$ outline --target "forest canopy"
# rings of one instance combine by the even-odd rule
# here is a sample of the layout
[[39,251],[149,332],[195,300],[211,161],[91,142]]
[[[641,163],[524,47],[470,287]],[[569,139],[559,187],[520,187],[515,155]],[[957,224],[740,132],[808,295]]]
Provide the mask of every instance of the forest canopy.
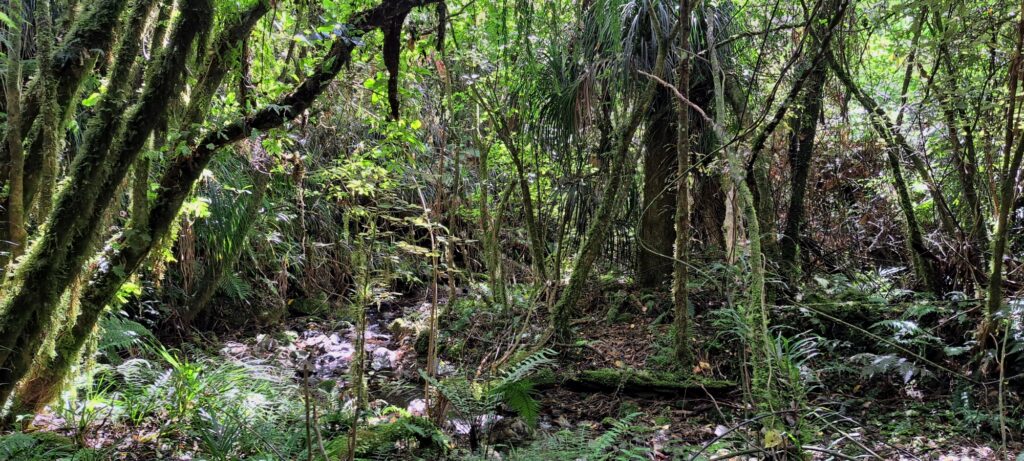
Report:
[[1024,123],[1024,3],[986,0],[5,0],[0,15],[0,273],[0,460],[458,459],[463,460],[1024,459]]

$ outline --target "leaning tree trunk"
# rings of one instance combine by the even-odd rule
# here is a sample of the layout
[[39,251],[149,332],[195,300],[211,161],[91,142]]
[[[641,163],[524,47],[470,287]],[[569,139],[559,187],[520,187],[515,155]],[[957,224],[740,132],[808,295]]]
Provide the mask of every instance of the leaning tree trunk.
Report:
[[[137,53],[141,25],[125,35],[111,74],[111,87],[98,108],[96,118],[87,131],[85,143],[71,166],[71,179],[60,195],[43,233],[15,274],[16,281],[0,309],[0,405],[6,403],[18,381],[28,372],[33,360],[46,338],[45,329],[57,307],[62,293],[81,271],[107,204],[151,132],[155,123],[181,82],[187,56],[197,35],[211,25],[212,7],[208,0],[189,0],[183,4],[182,13],[170,46],[155,64],[155,71],[150,74],[138,105],[129,112],[118,142],[111,147],[110,134],[115,120],[120,120],[120,101],[126,100],[128,88],[119,88],[127,80]],[[129,21],[133,25],[145,22],[151,3],[147,0],[139,0]]]
[[[902,151],[913,156],[912,149],[900,133],[894,129],[892,123],[884,111],[872,98],[856,85],[847,71],[830,55],[829,64],[835,74],[847,89],[869,113],[869,118],[875,130],[887,143],[886,153],[898,199],[899,205],[905,220],[908,241],[917,274],[931,291],[937,294],[944,294],[945,288],[938,266],[938,259],[925,243],[922,231],[914,211],[914,206],[904,176],[898,153]],[[941,197],[940,191],[937,197]]]
[[525,221],[530,242],[531,261],[535,272],[535,276],[538,286],[542,286],[547,281],[546,270],[546,246],[541,236],[540,218],[534,210],[538,208],[534,203],[527,178],[521,151],[513,139],[503,118],[502,125],[498,130],[500,139],[509,151],[516,171],[516,183],[518,184],[523,202]]
[[[48,74],[52,76],[52,84],[56,89],[56,102],[58,114],[70,114],[77,103],[77,97],[81,84],[92,69],[98,56],[110,54],[114,39],[114,34],[128,0],[99,0],[88,5],[51,55],[61,57],[52,60]],[[45,169],[42,130],[28,130],[29,139],[26,144],[24,172],[23,203],[27,209],[32,207]],[[31,80],[21,105],[21,120],[24,126],[32,126],[41,112],[44,86],[40,85],[41,77]],[[0,208],[0,218],[7,219],[9,204],[4,202]],[[66,120],[69,115],[62,115],[62,120]],[[10,155],[5,149],[4,156]]]
[[[791,172],[790,185],[791,192],[785,227],[780,244],[780,269],[782,276],[788,280],[791,286],[797,280],[800,269],[798,249],[803,223],[807,182],[813,152],[819,114],[822,109],[822,101],[827,73],[827,63],[819,61],[812,65],[810,75],[801,94],[798,98],[793,116],[794,126],[791,131],[789,148],[788,152]],[[820,29],[816,34],[821,35]]]
[[[633,138],[654,96],[657,83],[652,79],[642,91],[624,125],[619,129],[610,161],[609,177],[599,205],[586,232],[583,243],[578,252],[568,284],[551,310],[551,331],[558,340],[565,340],[571,338],[570,322],[583,292],[594,264],[600,254],[611,225],[613,211],[618,205],[618,199],[626,178],[631,178],[636,168],[628,152]],[[660,74],[664,70],[666,47],[662,42],[658,47],[654,75]]]
[[[44,373],[22,387],[44,396],[34,400],[35,405],[45,404],[75,362],[103,310],[127,279],[135,272],[154,246],[167,234],[192,187],[217,151],[246,137],[253,131],[265,131],[282,125],[305,111],[349,61],[356,42],[350,37],[344,36],[336,39],[316,70],[291,92],[253,114],[208,132],[191,147],[189,154],[177,157],[165,170],[159,183],[157,196],[146,220],[150,228],[143,230],[128,229],[107,246],[101,259],[107,263],[91,277],[81,296],[80,311],[73,327],[57,338],[55,346],[56,354],[48,359],[48,365],[40,368]],[[398,12],[433,3],[438,0],[387,0],[382,4],[354,15],[350,30],[355,33],[364,33],[379,28]],[[5,402],[17,379],[0,376],[0,406]],[[168,49],[187,50],[176,31]],[[46,287],[33,280],[24,282],[21,290]],[[199,23],[188,27],[178,27],[185,30],[199,28]],[[184,62],[176,62],[175,70],[183,68]],[[157,71],[156,78],[168,78]],[[168,53],[175,57],[182,53]],[[182,14],[186,19],[192,15]]]

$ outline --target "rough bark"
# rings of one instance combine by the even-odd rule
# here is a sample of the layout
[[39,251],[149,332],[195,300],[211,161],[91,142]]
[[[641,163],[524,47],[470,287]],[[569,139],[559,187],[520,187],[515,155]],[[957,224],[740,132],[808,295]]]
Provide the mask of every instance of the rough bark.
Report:
[[[822,109],[824,86],[827,76],[827,63],[820,60],[811,64],[812,68],[804,88],[799,97],[795,107],[793,117],[794,121],[790,136],[788,153],[791,173],[790,184],[791,192],[786,221],[780,244],[779,264],[782,275],[791,283],[795,281],[800,270],[798,250],[803,225],[804,205],[809,170],[813,152],[819,115]],[[819,23],[816,35],[821,35],[825,33]]]
[[[187,155],[177,157],[164,172],[148,217],[149,229],[142,231],[130,228],[112,241],[101,257],[101,269],[94,273],[82,294],[80,312],[73,327],[56,339],[57,354],[50,358],[49,366],[39,367],[47,372],[35,378],[23,388],[42,391],[35,400],[35,405],[45,404],[55,393],[57,386],[75,362],[103,310],[123,284],[137,269],[153,247],[169,230],[191,188],[215,153],[221,148],[241,140],[253,130],[263,131],[282,125],[305,111],[349,61],[356,42],[352,37],[344,36],[336,39],[314,74],[309,76],[291,92],[283,96],[274,104],[263,108],[255,113],[204,134]],[[388,0],[376,7],[353,15],[351,31],[364,33],[377,28],[400,13],[405,14],[412,8],[434,3],[438,0]],[[5,401],[16,379],[0,377],[0,403]],[[180,51],[168,55],[184,59],[182,40],[176,31],[168,48]],[[184,63],[166,59],[172,69],[183,69]],[[41,286],[22,282],[20,291]],[[189,28],[181,27],[175,29],[196,29],[198,24]],[[157,72],[156,78],[168,77]]]
[[[111,74],[111,88],[101,101],[95,124],[90,124],[85,143],[71,165],[71,179],[60,195],[43,234],[15,275],[15,282],[0,309],[0,405],[6,403],[17,382],[25,375],[46,337],[46,328],[63,292],[80,272],[104,212],[113,195],[113,191],[123,178],[182,79],[187,55],[196,36],[210,26],[212,5],[206,0],[192,0],[184,3],[181,16],[172,40],[171,52],[164,53],[149,76],[139,102],[128,114],[124,124],[125,129],[114,146],[110,146],[110,131],[102,129],[109,119],[120,118],[120,114],[102,114],[114,110],[124,96],[116,87],[120,81],[115,76],[126,78],[137,55],[139,34],[126,34]],[[139,1],[129,22],[145,21],[148,2]]]
[[[677,99],[675,107],[678,118],[676,122],[676,161],[677,165],[674,230],[672,292],[673,296],[675,336],[674,341],[675,356],[679,366],[686,370],[692,362],[692,353],[690,349],[690,324],[688,304],[690,215],[689,192],[690,147],[690,108],[681,100]],[[679,8],[680,57],[676,72],[676,85],[682,96],[688,99],[690,94],[691,50],[690,41],[692,4],[690,0],[681,0]]]
[[676,239],[673,216],[676,206],[675,187],[671,179],[673,167],[677,165],[677,119],[677,109],[673,110],[673,100],[667,89],[659,87],[655,93],[644,139],[643,170],[643,207],[638,233],[638,249],[636,275],[637,285],[647,289],[663,289],[666,282],[671,279],[673,263],[669,256],[673,254],[673,245]]
[[24,179],[24,170],[25,162],[23,140],[23,117],[21,105],[22,67],[21,57],[22,51],[22,18],[24,10],[20,0],[12,0],[10,4],[11,20],[15,22],[15,26],[8,29],[7,64],[5,83],[7,122],[6,140],[9,153],[9,199],[7,207],[8,215],[8,236],[10,243],[11,261],[24,253],[27,237],[25,226]]

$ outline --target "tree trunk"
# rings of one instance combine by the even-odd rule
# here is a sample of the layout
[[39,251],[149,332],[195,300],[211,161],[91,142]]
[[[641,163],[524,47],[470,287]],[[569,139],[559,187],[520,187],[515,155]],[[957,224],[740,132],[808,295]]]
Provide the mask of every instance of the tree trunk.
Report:
[[536,214],[532,196],[526,176],[525,168],[522,158],[522,153],[512,139],[505,121],[502,119],[503,124],[499,131],[502,140],[509,152],[516,170],[517,179],[524,206],[525,221],[530,242],[531,261],[536,275],[537,283],[542,284],[546,283],[546,246],[541,237],[540,230],[539,218]]
[[[110,54],[114,40],[114,34],[128,0],[99,0],[89,4],[52,54],[62,58],[52,60],[50,75],[54,77],[53,84],[56,88],[56,102],[58,114],[66,114],[73,112],[80,86],[92,69],[98,56]],[[44,166],[42,130],[29,130],[25,154],[23,205],[31,209],[39,189]],[[25,126],[32,126],[41,110],[40,98],[43,89],[38,83],[41,79],[32,79],[22,103],[22,121]],[[10,205],[6,205],[0,209],[7,210]],[[67,120],[67,114],[61,119]],[[7,215],[5,210],[2,215]]]
[[1015,150],[1011,147],[1017,127],[1017,115],[1015,114],[1016,96],[1022,65],[1022,48],[1024,48],[1024,1],[1018,13],[1019,17],[1015,48],[1008,73],[1009,100],[1006,116],[1007,127],[1003,149],[1003,164],[1001,168],[1001,180],[995,227],[992,240],[989,281],[986,303],[985,317],[980,332],[980,342],[986,345],[989,334],[994,330],[993,318],[1002,306],[1002,269],[1006,246],[1010,211],[1013,209],[1014,195],[1016,191],[1017,179],[1024,154],[1024,138],[1018,141]]
[[[705,171],[699,166],[694,170],[693,207],[691,220],[695,239],[703,244],[705,250],[714,249],[724,253],[726,245],[723,227],[726,215],[725,200],[726,200],[720,175]],[[704,161],[698,161],[697,165],[708,163],[714,158],[709,155],[714,149],[713,147],[708,150],[697,148],[695,153],[698,158],[707,159]],[[713,138],[708,128],[701,131],[700,137],[707,138]],[[700,147],[706,144],[697,142],[696,146]]]
[[9,199],[7,208],[8,212],[8,237],[10,241],[10,252],[12,261],[24,253],[27,240],[27,233],[25,227],[24,178],[25,161],[23,143],[23,130],[21,102],[22,68],[21,64],[22,42],[22,29],[24,10],[20,0],[10,0],[10,18],[16,25],[8,28],[7,65],[5,82],[7,129],[6,135],[9,154]]
[[[974,272],[974,281],[985,287],[988,281],[984,260],[984,252],[990,247],[983,203],[977,189],[977,182],[979,177],[975,142],[970,124],[966,122],[964,111],[956,106],[959,77],[948,46],[943,40],[938,43],[938,58],[946,71],[947,77],[945,82],[940,83],[939,90],[943,89],[941,106],[953,157],[954,165],[962,190],[970,226],[965,241],[969,244],[968,253],[969,262]],[[937,12],[933,12],[934,24],[940,36],[947,36],[941,17]],[[938,80],[939,75],[933,75],[932,81]],[[960,134],[961,127],[963,131],[963,139]]]
[[[241,140],[253,130],[265,131],[279,126],[303,113],[349,61],[356,42],[345,36],[336,39],[316,71],[291,92],[253,114],[206,133],[191,149],[189,154],[176,157],[163,174],[154,204],[149,211],[149,229],[145,232],[127,229],[108,246],[101,258],[106,264],[91,277],[82,294],[80,312],[73,327],[55,339],[56,354],[43,366],[37,367],[42,373],[23,386],[27,395],[40,395],[33,404],[42,405],[56,394],[56,388],[78,357],[103,310],[126,280],[134,273],[156,243],[168,232],[186,197],[215,153],[221,148]],[[170,71],[184,69],[184,59],[194,34],[204,29],[212,13],[187,2],[182,9],[183,24],[176,27],[166,59],[149,83],[174,84],[180,73]],[[48,266],[46,271],[39,274],[27,271],[31,277],[23,277],[16,294],[10,297],[0,311],[8,312],[12,301],[25,300],[17,306],[32,306],[33,318],[52,311],[56,298],[46,294],[62,290],[69,284],[66,280],[47,278],[57,261],[47,260],[48,264],[27,264],[22,266],[34,268]],[[364,33],[378,28],[397,11],[430,4],[437,0],[388,0],[376,7],[353,15],[350,31]],[[7,368],[0,372],[0,407],[6,401],[19,378],[24,375],[27,365],[19,362],[19,369]],[[14,323],[5,318],[0,320],[0,332],[19,331],[8,327]],[[66,192],[61,197],[54,215],[63,211]],[[66,190],[73,190],[75,177]],[[68,265],[61,264],[61,270],[69,271]],[[0,335],[0,340],[15,335]],[[71,267],[80,267],[76,260]],[[18,338],[19,343],[30,340]]]
[[[790,184],[791,193],[785,226],[780,244],[780,270],[782,275],[789,283],[791,288],[799,276],[800,269],[799,246],[803,224],[807,180],[813,153],[819,115],[822,109],[822,100],[824,92],[824,85],[827,78],[827,63],[819,61],[811,65],[812,70],[795,106],[788,153],[791,173]],[[816,35],[821,35],[823,26],[818,24]]]
[[58,113],[56,79],[52,72],[52,51],[54,38],[51,23],[49,0],[38,0],[36,6],[36,26],[38,74],[40,92],[39,101],[41,115],[39,125],[41,140],[42,159],[41,182],[42,194],[37,209],[37,220],[42,221],[48,216],[52,206],[52,196],[57,174],[58,133],[62,132],[62,119]]
[[[626,122],[619,129],[610,161],[609,177],[599,205],[588,228],[581,247],[578,252],[568,284],[551,310],[551,331],[558,340],[567,340],[572,336],[569,324],[589,278],[590,272],[602,249],[611,225],[611,219],[613,212],[618,205],[618,199],[626,179],[633,176],[635,165],[629,154],[629,150],[633,137],[654,97],[657,83],[653,79],[645,85]],[[667,45],[659,42],[654,75],[663,73]]]
[[[677,165],[675,206],[672,292],[673,296],[675,337],[674,342],[675,357],[679,367],[687,371],[693,361],[689,343],[690,337],[690,324],[688,304],[690,215],[689,191],[690,147],[690,107],[677,98],[675,108],[678,118],[676,122],[676,161]],[[689,99],[690,75],[691,70],[690,55],[691,14],[693,6],[690,0],[680,0],[679,12],[680,56],[676,71],[676,86],[682,97]]]
[[644,143],[643,168],[643,207],[638,233],[638,248],[636,278],[638,286],[647,289],[663,289],[666,282],[671,279],[673,263],[670,257],[673,253],[673,245],[676,240],[676,233],[673,215],[676,210],[675,186],[671,179],[673,167],[677,165],[678,121],[674,120],[678,109],[673,110],[673,99],[666,88],[658,87],[652,102]]
[[181,18],[173,38],[172,52],[164,54],[151,74],[137,106],[128,114],[124,132],[116,146],[111,146],[113,119],[121,120],[118,110],[127,90],[119,87],[127,78],[138,51],[139,37],[149,11],[149,0],[138,1],[129,22],[133,25],[125,35],[112,71],[108,93],[101,101],[96,117],[86,134],[86,142],[71,166],[71,179],[60,195],[43,234],[15,275],[20,282],[12,287],[0,310],[3,314],[0,318],[0,405],[6,403],[15,385],[28,371],[35,356],[45,339],[45,330],[64,290],[80,272],[106,207],[141,147],[149,136],[157,119],[163,112],[182,79],[187,55],[196,36],[211,25],[211,6],[208,0],[190,0],[183,5]]
[[[922,231],[915,214],[914,208],[904,176],[898,153],[900,149],[905,150],[911,149],[904,138],[894,128],[887,115],[875,101],[857,86],[845,69],[836,62],[834,56],[829,56],[829,63],[834,73],[848,90],[869,113],[871,122],[875,130],[887,143],[886,154],[893,179],[893,185],[896,190],[900,208],[903,214],[906,226],[907,238],[917,274],[931,291],[940,295],[945,292],[945,286],[938,268],[938,259],[925,243]],[[936,202],[937,208],[942,204]]]

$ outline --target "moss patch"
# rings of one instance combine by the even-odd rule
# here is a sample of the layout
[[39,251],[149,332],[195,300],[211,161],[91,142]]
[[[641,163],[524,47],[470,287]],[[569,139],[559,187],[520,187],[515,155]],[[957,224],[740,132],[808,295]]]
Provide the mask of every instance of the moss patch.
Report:
[[726,389],[736,386],[732,381],[710,379],[686,373],[630,369],[615,369],[606,368],[594,370],[586,370],[579,373],[574,380],[606,387],[628,387],[646,389],[679,390],[679,391],[704,388],[709,389]]

